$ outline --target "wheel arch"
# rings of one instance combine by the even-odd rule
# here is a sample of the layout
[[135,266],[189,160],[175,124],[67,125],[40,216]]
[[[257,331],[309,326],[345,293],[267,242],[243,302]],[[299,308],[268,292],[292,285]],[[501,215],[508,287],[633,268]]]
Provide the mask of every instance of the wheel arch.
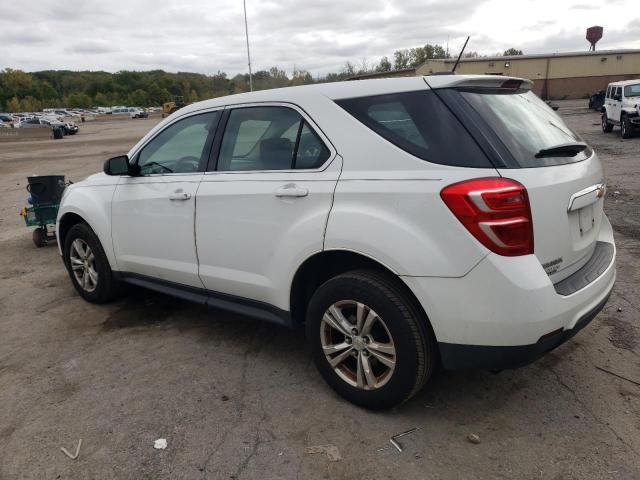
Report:
[[372,270],[383,273],[396,280],[398,285],[413,303],[415,308],[420,312],[427,323],[427,327],[432,329],[427,314],[415,295],[397,273],[387,266],[377,260],[358,252],[336,249],[338,250],[326,250],[317,253],[306,259],[298,268],[293,278],[290,291],[290,311],[293,325],[300,325],[304,323],[308,304],[314,292],[326,281],[345,272],[355,270]]
[[66,236],[71,228],[72,227],[77,224],[84,223],[88,225],[88,223],[83,217],[78,214],[74,212],[67,212],[59,219],[56,233],[58,238],[58,242],[60,247],[61,253],[64,246]]

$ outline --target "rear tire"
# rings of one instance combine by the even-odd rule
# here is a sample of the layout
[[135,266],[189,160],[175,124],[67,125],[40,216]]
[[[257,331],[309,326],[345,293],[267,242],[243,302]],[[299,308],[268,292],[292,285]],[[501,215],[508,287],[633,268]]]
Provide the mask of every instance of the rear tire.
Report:
[[613,129],[613,124],[609,122],[606,114],[605,112],[602,116],[602,131],[605,133],[610,133]]
[[114,277],[107,258],[98,238],[88,224],[80,223],[71,227],[64,241],[63,258],[71,280],[78,293],[87,301],[93,303],[106,303],[117,297],[120,293],[120,284]]
[[632,132],[632,126],[629,117],[626,115],[624,115],[621,120],[621,135],[623,139],[627,139],[632,137],[633,133]]
[[313,296],[308,307],[306,327],[314,361],[325,381],[341,396],[354,404],[370,409],[378,410],[391,408],[404,402],[422,388],[432,374],[438,358],[436,342],[428,321],[413,299],[407,294],[399,280],[389,275],[373,271],[353,271],[336,276],[320,286]]

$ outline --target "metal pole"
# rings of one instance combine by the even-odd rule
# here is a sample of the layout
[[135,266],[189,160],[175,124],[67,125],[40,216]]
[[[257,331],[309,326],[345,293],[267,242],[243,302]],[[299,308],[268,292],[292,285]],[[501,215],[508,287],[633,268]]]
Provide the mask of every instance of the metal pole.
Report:
[[243,0],[244,11],[245,31],[246,35],[247,53],[248,61],[249,75],[250,91],[253,91],[252,78],[251,62],[250,53],[249,41],[248,30],[247,18],[246,5],[246,0]]

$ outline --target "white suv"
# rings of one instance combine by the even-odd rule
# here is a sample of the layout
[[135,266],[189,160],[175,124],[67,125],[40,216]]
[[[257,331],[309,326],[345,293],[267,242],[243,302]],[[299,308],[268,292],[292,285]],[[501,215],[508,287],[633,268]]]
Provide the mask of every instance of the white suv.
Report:
[[614,125],[619,125],[622,138],[629,138],[634,135],[634,130],[640,129],[640,79],[632,80],[622,81],[609,84],[606,91],[604,102],[604,107],[605,111],[602,116],[602,128],[603,132],[608,133],[613,130]]
[[323,84],[241,94],[193,104],[166,118],[125,155],[105,161],[104,171],[67,188],[58,213],[58,243],[75,289],[89,302],[105,302],[132,284],[288,326],[305,325],[315,362],[324,378],[339,394],[367,408],[389,408],[407,399],[423,386],[439,363],[450,369],[472,368],[501,369],[527,364],[571,337],[603,308],[615,281],[615,249],[611,226],[603,213],[604,177],[599,158],[549,107],[531,92],[531,81],[510,78],[450,75]]

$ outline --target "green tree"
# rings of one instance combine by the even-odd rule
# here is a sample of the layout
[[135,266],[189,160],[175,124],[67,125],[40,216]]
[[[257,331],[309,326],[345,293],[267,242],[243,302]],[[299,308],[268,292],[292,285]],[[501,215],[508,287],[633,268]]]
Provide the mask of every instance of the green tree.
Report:
[[98,92],[95,96],[94,102],[96,106],[99,106],[104,107],[109,105],[109,101],[107,97],[104,93]]
[[299,70],[295,68],[294,69],[290,84],[293,86],[309,84],[313,83],[313,78],[309,72],[305,70]]
[[355,67],[352,62],[348,61],[344,63],[344,65],[341,72],[345,77],[352,76],[356,74],[356,70]]
[[412,60],[411,55],[411,51],[407,49],[402,50],[398,50],[394,52],[394,70],[399,70],[408,68]]
[[2,73],[2,82],[3,86],[11,95],[19,97],[22,96],[26,96],[32,93],[33,89],[33,79],[31,75],[22,71],[7,68]]
[[523,51],[515,48],[510,48],[506,50],[505,50],[503,54],[503,56],[514,56],[523,55]]
[[88,108],[92,106],[92,99],[87,94],[80,92],[74,92],[66,97],[66,106],[72,108]]
[[28,96],[20,100],[19,105],[19,110],[25,112],[36,112],[41,111],[42,107],[42,103],[32,96]]
[[7,103],[6,110],[9,112],[19,112],[20,110],[20,104],[18,98],[14,95]]
[[391,71],[392,67],[392,65],[387,56],[383,56],[385,57],[382,57],[378,65],[375,70],[377,71],[375,72],[387,72]]
[[141,89],[137,89],[129,94],[127,99],[127,103],[132,106],[144,106],[148,105],[148,100],[147,93]]

